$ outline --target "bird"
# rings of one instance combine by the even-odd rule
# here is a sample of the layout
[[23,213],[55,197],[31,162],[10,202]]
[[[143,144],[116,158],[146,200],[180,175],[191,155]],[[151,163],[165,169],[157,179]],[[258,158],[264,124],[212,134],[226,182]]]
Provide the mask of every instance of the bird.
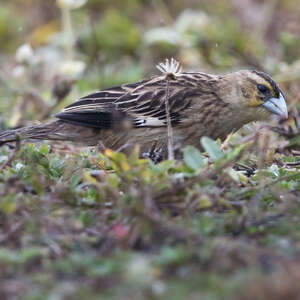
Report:
[[[161,159],[166,159],[168,155],[168,141],[167,128],[169,123],[172,130],[174,144],[180,149],[188,145],[201,149],[200,141],[201,137],[206,136],[211,138],[224,140],[228,135],[240,129],[243,125],[255,121],[267,121],[272,115],[276,115],[283,119],[288,119],[287,106],[283,92],[271,76],[261,71],[253,70],[241,70],[221,75],[209,74],[202,72],[184,72],[176,60],[172,59],[158,65],[161,74],[134,83],[130,83],[102,90],[89,94],[70,104],[54,116],[55,119],[47,123],[15,129],[10,129],[0,132],[0,145],[18,140],[28,139],[41,140],[68,140],[90,146],[101,144],[105,149],[120,151],[139,145],[140,153],[148,153],[154,146]],[[168,107],[164,104],[168,101]]]

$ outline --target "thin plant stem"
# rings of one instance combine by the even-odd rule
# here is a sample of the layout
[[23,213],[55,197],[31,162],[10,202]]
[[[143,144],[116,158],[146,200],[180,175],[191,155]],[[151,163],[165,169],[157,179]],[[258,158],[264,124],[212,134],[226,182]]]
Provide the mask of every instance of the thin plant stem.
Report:
[[68,60],[72,60],[73,58],[73,53],[74,39],[72,26],[71,17],[71,13],[70,8],[65,5],[61,7],[62,15],[63,27],[64,33],[66,37],[66,46],[65,44],[66,57]]
[[174,157],[173,138],[173,134],[171,121],[169,103],[169,78],[167,73],[166,76],[166,89],[165,106],[167,122],[167,127],[168,145],[168,159],[173,161]]

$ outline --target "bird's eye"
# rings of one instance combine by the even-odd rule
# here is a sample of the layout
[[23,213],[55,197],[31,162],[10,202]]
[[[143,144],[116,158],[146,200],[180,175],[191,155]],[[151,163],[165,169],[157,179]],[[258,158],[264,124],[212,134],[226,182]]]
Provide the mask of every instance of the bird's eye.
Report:
[[270,90],[267,86],[260,84],[258,84],[257,87],[260,92],[264,94],[266,94],[270,92]]

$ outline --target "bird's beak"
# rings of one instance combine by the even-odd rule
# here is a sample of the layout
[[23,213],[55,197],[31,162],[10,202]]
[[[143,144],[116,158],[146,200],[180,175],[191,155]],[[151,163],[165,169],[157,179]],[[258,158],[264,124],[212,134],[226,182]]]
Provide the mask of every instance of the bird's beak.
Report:
[[278,98],[271,98],[263,103],[262,106],[266,108],[270,112],[280,116],[281,118],[286,119],[288,118],[288,114],[287,107],[284,96],[280,92],[280,97]]

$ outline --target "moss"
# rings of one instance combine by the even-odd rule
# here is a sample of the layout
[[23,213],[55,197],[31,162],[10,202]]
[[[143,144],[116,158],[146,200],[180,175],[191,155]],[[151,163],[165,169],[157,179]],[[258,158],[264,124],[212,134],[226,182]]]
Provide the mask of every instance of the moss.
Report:
[[80,39],[79,43],[84,52],[91,53],[91,52],[96,53],[98,52],[103,55],[109,60],[116,59],[121,55],[134,55],[141,43],[141,33],[137,26],[135,26],[130,18],[124,15],[119,11],[111,9],[105,12],[104,16],[92,27],[92,32],[88,32]]
[[22,31],[24,31],[24,23],[22,22],[22,18],[21,16],[17,16],[15,11],[13,11],[13,8],[5,5],[1,4],[0,15],[0,51],[11,52],[13,51],[20,40],[22,35]]

